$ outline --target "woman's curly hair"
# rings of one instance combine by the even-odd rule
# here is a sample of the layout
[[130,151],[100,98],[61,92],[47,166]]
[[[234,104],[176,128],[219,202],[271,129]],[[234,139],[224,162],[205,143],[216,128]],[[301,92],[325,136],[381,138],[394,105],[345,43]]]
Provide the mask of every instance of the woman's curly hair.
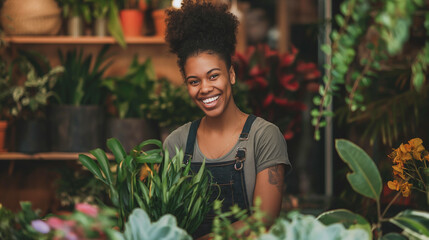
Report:
[[226,4],[218,5],[213,5],[211,2],[201,1],[184,0],[180,9],[173,9],[167,10],[167,18],[166,41],[169,43],[171,52],[178,56],[178,64],[183,75],[184,73],[184,66],[188,57],[206,51],[217,53],[220,57],[224,59],[228,69],[231,65],[231,57],[235,51],[237,27],[239,23],[237,19],[232,13],[228,12],[228,8]]

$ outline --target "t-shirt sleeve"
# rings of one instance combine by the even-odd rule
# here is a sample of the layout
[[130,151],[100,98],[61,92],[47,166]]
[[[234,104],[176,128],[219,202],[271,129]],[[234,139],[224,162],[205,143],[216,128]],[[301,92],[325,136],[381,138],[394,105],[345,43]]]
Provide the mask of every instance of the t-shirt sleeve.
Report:
[[258,173],[263,170],[270,167],[280,164],[285,164],[285,174],[289,173],[291,170],[291,166],[288,155],[287,150],[287,145],[285,140],[283,136],[277,126],[270,124],[257,133],[257,137],[255,150],[256,172]]
[[180,150],[181,148],[184,152],[185,150],[186,144],[187,134],[189,127],[187,127],[187,123],[172,132],[164,141],[163,146],[164,150],[168,151],[170,157],[174,157],[176,154],[176,148]]

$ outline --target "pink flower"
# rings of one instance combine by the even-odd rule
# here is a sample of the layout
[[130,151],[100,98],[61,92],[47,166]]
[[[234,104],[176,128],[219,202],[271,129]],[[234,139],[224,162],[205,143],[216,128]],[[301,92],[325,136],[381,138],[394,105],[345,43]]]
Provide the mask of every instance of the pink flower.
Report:
[[98,213],[98,208],[95,206],[91,205],[87,203],[78,203],[80,204],[76,204],[76,210],[81,212],[85,214],[94,218],[97,217]]
[[288,104],[288,100],[285,98],[274,98],[274,102],[278,105],[283,106],[287,106]]
[[54,229],[62,229],[64,224],[62,219],[61,219],[57,217],[51,217],[46,221],[48,225]]

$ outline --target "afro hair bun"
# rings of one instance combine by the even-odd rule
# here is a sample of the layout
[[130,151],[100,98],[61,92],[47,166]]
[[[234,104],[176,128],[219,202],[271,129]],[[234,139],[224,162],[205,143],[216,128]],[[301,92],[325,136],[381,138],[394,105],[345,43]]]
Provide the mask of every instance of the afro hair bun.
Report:
[[203,51],[213,51],[225,57],[231,57],[235,51],[237,27],[239,23],[237,19],[232,13],[228,12],[228,8],[226,4],[219,5],[215,5],[209,2],[203,1],[184,0],[180,9],[175,9],[167,10],[167,19],[166,40],[169,44],[171,52],[176,54],[179,58],[179,66],[183,68],[184,63],[190,55]]

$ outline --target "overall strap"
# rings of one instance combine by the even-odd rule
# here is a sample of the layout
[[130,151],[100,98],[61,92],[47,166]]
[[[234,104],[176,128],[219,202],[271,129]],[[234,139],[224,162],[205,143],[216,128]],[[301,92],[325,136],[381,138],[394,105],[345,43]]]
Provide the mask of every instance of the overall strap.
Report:
[[[245,158],[246,160],[246,148],[244,147],[239,147],[237,150],[235,158],[235,162],[234,166],[235,170],[239,171],[243,169]],[[248,136],[252,125],[256,118],[257,117],[251,114],[250,114],[247,119],[244,126],[239,138],[240,141],[246,141],[248,140]]]
[[201,119],[199,119],[194,121],[193,121],[189,130],[189,133],[187,139],[186,148],[184,157],[183,162],[184,164],[188,164],[188,163],[191,159],[193,155],[195,142],[196,140],[197,132]]

